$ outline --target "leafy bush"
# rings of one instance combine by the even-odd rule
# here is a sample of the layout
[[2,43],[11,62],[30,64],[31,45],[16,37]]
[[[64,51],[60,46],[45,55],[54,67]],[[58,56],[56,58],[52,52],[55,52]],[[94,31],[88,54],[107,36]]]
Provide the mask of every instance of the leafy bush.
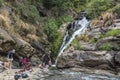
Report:
[[63,16],[56,18],[57,24],[59,28],[63,23],[70,22],[74,19],[70,16],[68,15],[63,15]]
[[119,17],[120,11],[120,4],[119,4],[115,6],[111,9],[108,11],[114,12],[112,13],[117,13]]
[[53,18],[48,18],[48,19],[45,24],[44,26],[44,30],[48,37],[48,41],[52,44],[49,46],[49,48],[52,52],[52,56],[56,56],[57,54],[56,53],[58,50],[58,48],[60,44],[59,38],[60,34],[57,32],[58,28],[56,20]]
[[22,19],[26,20],[32,23],[36,23],[39,19],[40,18],[39,13],[36,7],[36,6],[30,4],[30,2],[26,1],[23,2],[25,3],[21,3],[15,2],[18,3],[15,7],[17,7],[17,10],[19,14],[21,14]]
[[76,37],[78,41],[79,40],[82,40],[86,42],[90,41],[89,40],[88,36],[86,35],[88,34],[82,34]]
[[100,16],[101,13],[113,7],[112,2],[111,4],[110,0],[92,0],[88,3],[87,8],[87,16],[90,18],[94,18]]
[[99,50],[112,50],[113,46],[109,43],[106,43],[102,44],[99,48]]
[[97,42],[94,40],[96,39],[92,38],[88,41],[93,44]]
[[76,37],[71,43],[72,46],[77,50],[85,50],[85,47],[82,47]]
[[64,23],[72,20],[72,18],[70,16],[64,15],[62,16],[61,16],[57,18],[49,17],[45,23],[44,28],[44,30],[48,37],[48,41],[50,42],[49,48],[52,52],[52,56],[57,56],[57,54],[56,54],[60,46],[62,38],[60,33],[58,33],[58,30],[60,26]]
[[120,34],[120,29],[115,29],[117,30],[111,30],[107,32],[104,36],[106,37],[111,36],[116,36]]

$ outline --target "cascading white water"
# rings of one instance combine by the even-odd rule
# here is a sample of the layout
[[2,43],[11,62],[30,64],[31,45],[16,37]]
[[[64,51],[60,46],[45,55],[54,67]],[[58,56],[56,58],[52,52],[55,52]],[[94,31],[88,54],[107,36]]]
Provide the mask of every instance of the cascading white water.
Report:
[[[57,64],[58,58],[63,52],[66,48],[72,41],[75,37],[75,36],[83,33],[84,31],[85,33],[85,29],[86,30],[89,23],[89,21],[85,18],[87,17],[83,17],[81,20],[77,20],[75,21],[73,26],[72,27],[73,31],[74,31],[72,35],[68,41],[66,40],[69,36],[68,31],[66,32],[64,38],[63,37],[63,42],[59,51],[59,53],[56,60],[55,64]],[[76,29],[77,29],[77,30],[76,31]]]
[[[74,28],[79,27],[78,30],[75,31],[72,35],[70,39],[67,43],[65,42],[68,35],[68,31],[67,33],[64,37],[62,47],[61,45],[60,51],[58,56],[60,56],[63,52],[65,48],[66,50],[66,48],[72,41],[75,37],[75,36],[83,33],[86,29],[89,22],[88,21],[85,16],[84,18],[83,16],[83,19],[81,20],[77,20],[74,22],[78,23],[74,25],[76,26],[73,26]],[[81,26],[78,26],[79,25]]]

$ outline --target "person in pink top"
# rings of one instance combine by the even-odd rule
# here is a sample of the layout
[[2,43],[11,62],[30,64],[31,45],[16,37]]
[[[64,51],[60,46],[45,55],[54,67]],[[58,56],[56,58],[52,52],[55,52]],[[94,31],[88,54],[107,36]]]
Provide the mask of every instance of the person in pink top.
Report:
[[27,62],[27,61],[26,57],[23,57],[22,60],[22,65],[25,66]]

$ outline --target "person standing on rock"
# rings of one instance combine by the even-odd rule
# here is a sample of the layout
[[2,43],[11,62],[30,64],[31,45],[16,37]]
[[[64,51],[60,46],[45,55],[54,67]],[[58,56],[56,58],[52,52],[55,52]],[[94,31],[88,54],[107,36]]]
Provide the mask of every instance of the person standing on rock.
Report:
[[50,57],[51,51],[48,52],[48,53],[43,56],[43,61],[45,66],[49,65],[50,67],[51,63],[50,65],[51,61],[51,58]]
[[22,66],[25,67],[26,67],[27,60],[26,57],[23,57],[22,60]]
[[100,19],[99,26],[101,34],[104,34],[105,32],[104,28],[103,30],[104,25],[104,21],[102,17]]
[[15,53],[15,49],[14,49],[10,51],[9,51],[7,55],[8,62],[10,63],[10,69],[11,69],[13,58],[13,54]]

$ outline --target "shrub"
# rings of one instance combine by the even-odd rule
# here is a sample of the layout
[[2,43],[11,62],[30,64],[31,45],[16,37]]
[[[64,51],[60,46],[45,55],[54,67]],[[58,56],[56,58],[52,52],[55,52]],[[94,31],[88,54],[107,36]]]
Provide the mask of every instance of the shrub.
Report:
[[113,6],[110,1],[111,0],[93,0],[89,2],[87,6],[87,16],[92,19],[93,18],[100,16],[101,13],[111,8],[112,6],[113,8]]
[[109,43],[106,43],[102,44],[99,48],[99,50],[112,50],[113,46]]
[[30,2],[26,1],[22,2],[24,3],[19,3],[16,5],[18,13],[21,14],[22,19],[25,20],[26,20],[32,23],[36,23],[39,19],[40,18],[39,13],[39,12],[36,7],[36,6],[30,4]]
[[111,9],[108,11],[114,12],[112,13],[117,13],[119,17],[120,11],[120,4],[119,4],[115,6]]
[[74,19],[69,15],[63,15],[63,16],[56,18],[57,24],[59,28],[63,23],[70,22]]
[[77,38],[77,40],[82,40],[86,42],[90,41],[89,40],[88,36],[86,35],[88,34],[81,34],[75,38]]
[[71,43],[72,46],[77,50],[85,50],[85,47],[82,47],[76,37]]
[[120,29],[115,29],[117,30],[111,30],[107,32],[104,36],[106,37],[111,36],[116,36],[120,34]]
[[93,44],[97,42],[94,40],[96,39],[92,38],[88,41]]

